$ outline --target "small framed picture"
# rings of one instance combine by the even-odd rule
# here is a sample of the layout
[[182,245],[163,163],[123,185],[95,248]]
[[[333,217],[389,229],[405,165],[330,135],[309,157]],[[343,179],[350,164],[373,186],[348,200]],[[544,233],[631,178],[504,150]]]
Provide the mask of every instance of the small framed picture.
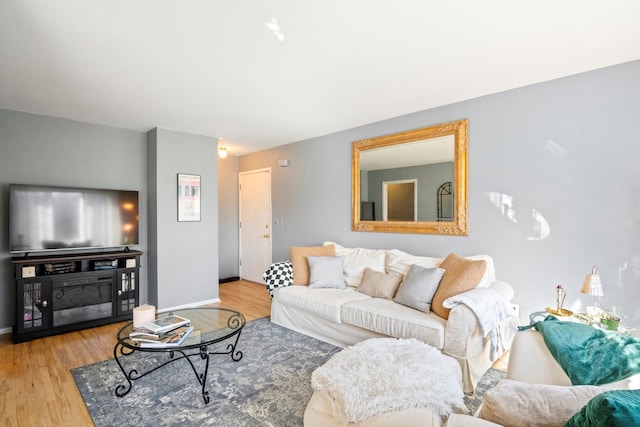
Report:
[[186,174],[178,174],[177,192],[178,210],[178,222],[196,222],[200,221],[201,214],[200,212],[201,190],[201,179],[200,175]]

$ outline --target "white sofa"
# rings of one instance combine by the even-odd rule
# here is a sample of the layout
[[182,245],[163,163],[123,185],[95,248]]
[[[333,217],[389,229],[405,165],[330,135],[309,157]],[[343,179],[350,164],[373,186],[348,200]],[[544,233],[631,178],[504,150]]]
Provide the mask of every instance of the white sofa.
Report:
[[[276,282],[269,276],[274,272],[266,271],[264,277],[272,296],[271,321],[277,324],[341,347],[352,345],[369,338],[380,337],[415,338],[434,346],[458,362],[462,371],[464,392],[472,392],[477,382],[492,363],[490,352],[492,343],[489,335],[483,333],[477,315],[465,304],[454,305],[447,320],[433,313],[426,313],[394,302],[388,299],[370,297],[356,290],[365,267],[406,275],[413,263],[427,268],[439,266],[444,259],[440,258],[415,256],[398,250],[377,250],[358,248],[346,248],[332,242],[325,242],[325,245],[335,245],[335,255],[344,257],[344,276],[348,286],[343,289],[315,289],[308,286],[291,285],[291,277],[279,277],[279,287],[268,285]],[[486,261],[487,268],[478,286],[491,288],[498,292],[489,292],[507,304],[514,295],[510,284],[496,281],[493,260],[489,256],[481,255],[467,258]],[[517,323],[516,317],[510,316],[501,320],[494,336],[508,349]],[[501,355],[501,351],[493,355],[495,359]]]

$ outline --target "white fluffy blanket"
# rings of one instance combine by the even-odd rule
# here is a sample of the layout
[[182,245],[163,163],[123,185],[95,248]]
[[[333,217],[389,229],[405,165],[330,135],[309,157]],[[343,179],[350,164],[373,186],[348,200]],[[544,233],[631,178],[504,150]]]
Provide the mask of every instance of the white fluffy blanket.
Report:
[[491,341],[490,356],[490,360],[493,361],[506,350],[499,329],[501,321],[509,317],[511,312],[507,302],[498,292],[490,288],[476,288],[451,297],[447,299],[443,302],[443,306],[447,308],[451,308],[458,304],[464,304],[475,313],[481,328],[484,337],[489,335]]
[[324,365],[316,369],[312,375],[312,386],[315,392],[322,392],[331,403],[334,417],[346,424],[350,422],[359,422],[380,414],[413,408],[426,408],[441,416],[447,416],[454,412],[466,412],[461,382],[461,372],[458,363],[435,348],[415,339],[373,338],[344,349],[330,358]]

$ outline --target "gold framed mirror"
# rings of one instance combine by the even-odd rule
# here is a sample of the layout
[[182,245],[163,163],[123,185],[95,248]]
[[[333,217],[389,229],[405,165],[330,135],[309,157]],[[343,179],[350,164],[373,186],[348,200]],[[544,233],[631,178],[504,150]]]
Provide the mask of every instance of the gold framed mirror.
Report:
[[468,232],[467,217],[467,172],[468,120],[464,119],[413,130],[352,142],[352,231],[412,233],[467,236]]

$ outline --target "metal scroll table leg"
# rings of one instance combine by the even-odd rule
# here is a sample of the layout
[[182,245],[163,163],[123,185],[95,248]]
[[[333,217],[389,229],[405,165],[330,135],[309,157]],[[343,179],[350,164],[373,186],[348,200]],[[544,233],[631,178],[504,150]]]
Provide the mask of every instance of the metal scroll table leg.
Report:
[[206,389],[206,382],[209,366],[209,359],[210,361],[209,352],[207,346],[200,347],[200,356],[205,362],[204,372],[200,375],[200,380],[202,387],[202,396],[205,404],[208,404],[210,400],[209,393]]
[[188,359],[202,387],[202,396],[206,405],[210,400],[209,393],[206,389],[206,383],[209,367],[209,363],[211,354],[219,355],[224,354],[230,354],[233,361],[237,362],[237,361],[241,360],[243,355],[241,351],[236,351],[237,346],[241,332],[241,328],[236,335],[235,341],[227,346],[227,351],[221,352],[209,352],[208,346],[201,346],[199,354],[201,359],[204,360],[204,372],[198,375],[192,362]]
[[129,393],[132,387],[132,383],[131,378],[137,374],[137,370],[133,369],[127,374],[123,366],[118,357],[118,349],[120,346],[120,354],[124,356],[131,354],[133,350],[127,352],[123,346],[117,343],[114,349],[114,357],[120,369],[128,383],[127,385],[121,384],[116,387],[115,393],[118,397],[122,397]]

